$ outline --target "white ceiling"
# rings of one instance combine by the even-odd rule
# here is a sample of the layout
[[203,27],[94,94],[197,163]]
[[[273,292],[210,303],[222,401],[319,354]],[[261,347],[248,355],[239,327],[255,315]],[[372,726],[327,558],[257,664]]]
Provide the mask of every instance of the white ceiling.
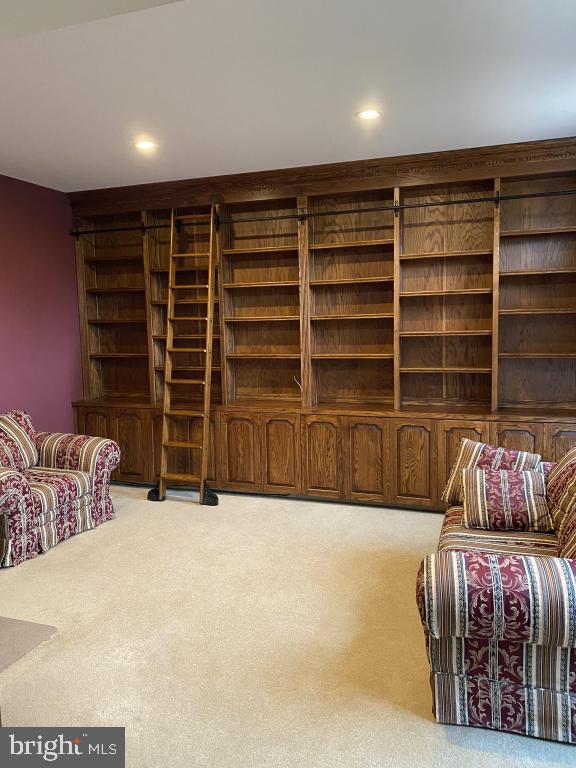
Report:
[[[0,42],[0,172],[67,191],[164,180],[576,135],[576,1],[567,0],[285,0],[191,0]],[[149,133],[161,146],[153,156],[141,156],[131,147],[135,136]],[[375,124],[362,124],[353,114],[365,106],[378,106],[385,115]]]
[[0,0],[0,39],[13,38],[68,26],[84,22],[139,10],[180,0],[13,0]]

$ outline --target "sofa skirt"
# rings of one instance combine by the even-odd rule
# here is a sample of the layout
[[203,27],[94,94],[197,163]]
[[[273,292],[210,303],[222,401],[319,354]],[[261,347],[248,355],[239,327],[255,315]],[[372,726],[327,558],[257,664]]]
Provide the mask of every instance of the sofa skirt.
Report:
[[566,691],[558,691],[519,684],[506,680],[498,680],[433,672],[431,676],[434,715],[439,723],[486,728],[572,744],[576,743],[576,694]]
[[79,533],[95,528],[102,520],[95,522],[92,515],[92,507],[93,501],[92,494],[88,494],[76,499],[40,515],[35,527],[12,539],[0,539],[0,567],[15,566],[34,558],[40,553],[44,553],[61,542]]

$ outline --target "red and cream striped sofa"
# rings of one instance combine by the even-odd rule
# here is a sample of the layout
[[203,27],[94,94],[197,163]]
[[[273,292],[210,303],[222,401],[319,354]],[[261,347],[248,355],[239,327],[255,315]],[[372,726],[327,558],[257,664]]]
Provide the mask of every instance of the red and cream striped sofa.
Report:
[[111,440],[74,434],[36,432],[28,414],[23,411],[11,411],[0,416],[0,567],[14,566],[33,558],[73,535],[95,527],[113,516],[113,508],[109,493],[110,475],[120,462],[119,446]]
[[[469,529],[463,526],[463,506],[453,506],[446,511],[437,552],[426,557],[420,567],[417,579],[417,601],[424,630],[431,675],[433,710],[437,722],[494,729],[576,744],[576,558],[558,556],[566,551],[570,539],[574,550],[575,515],[569,523],[564,513],[569,495],[572,506],[576,489],[576,477],[571,478],[559,477],[562,488],[550,505],[555,530],[547,533]],[[547,475],[561,465],[541,464],[540,469]]]

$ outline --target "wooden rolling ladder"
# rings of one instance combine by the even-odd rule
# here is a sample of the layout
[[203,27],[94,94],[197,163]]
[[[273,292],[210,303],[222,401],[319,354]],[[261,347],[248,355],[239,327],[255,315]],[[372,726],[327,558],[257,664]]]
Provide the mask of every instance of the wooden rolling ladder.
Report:
[[[214,506],[218,504],[218,496],[206,486],[208,473],[213,333],[216,269],[216,231],[218,219],[216,207],[212,205],[210,213],[192,214],[181,214],[172,209],[171,224],[165,367],[160,482],[148,495],[149,500],[164,501],[168,485],[175,484],[179,487],[199,486],[199,504]],[[184,222],[189,226],[209,224],[209,246],[207,252],[178,253],[178,231]],[[174,451],[200,452],[200,474],[170,472],[170,459]],[[199,355],[204,357],[204,378],[181,378],[174,372],[187,368],[178,364],[178,358],[190,354]],[[171,424],[181,420],[191,423],[201,421],[201,439],[196,441],[183,440],[172,435]],[[193,333],[181,329],[188,322],[204,329]],[[177,396],[182,391],[189,393],[193,391],[195,396],[191,400]],[[193,293],[195,298],[180,298]],[[189,307],[206,310],[195,312]],[[181,275],[185,276],[183,281],[178,281]]]

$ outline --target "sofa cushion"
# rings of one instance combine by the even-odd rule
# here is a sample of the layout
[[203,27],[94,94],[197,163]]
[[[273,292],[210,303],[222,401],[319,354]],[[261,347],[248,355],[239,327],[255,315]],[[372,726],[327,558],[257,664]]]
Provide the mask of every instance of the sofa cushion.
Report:
[[21,472],[37,464],[38,460],[38,454],[35,443],[33,428],[28,416],[25,412],[15,411],[0,415],[0,466],[9,467]]
[[84,472],[72,470],[64,470],[40,468],[32,468],[23,472],[32,490],[35,507],[39,514],[45,515],[49,511],[92,493],[92,481],[90,475]]
[[542,472],[532,471],[465,469],[463,473],[464,527],[497,530],[522,531],[550,531],[555,529],[547,506],[545,477]]
[[442,501],[447,504],[455,504],[463,502],[462,475],[462,470],[466,469],[517,470],[535,470],[541,462],[541,456],[539,455],[513,449],[502,448],[463,438],[460,445],[459,452],[442,495]]
[[463,524],[463,506],[453,506],[447,510],[444,519],[438,546],[438,551],[475,551],[496,554],[516,554],[537,555],[553,557],[558,555],[558,538],[554,532],[514,532],[465,528]]
[[547,479],[547,495],[550,508],[557,530],[559,530],[564,516],[576,508],[576,448],[572,448],[553,468],[550,472]]

